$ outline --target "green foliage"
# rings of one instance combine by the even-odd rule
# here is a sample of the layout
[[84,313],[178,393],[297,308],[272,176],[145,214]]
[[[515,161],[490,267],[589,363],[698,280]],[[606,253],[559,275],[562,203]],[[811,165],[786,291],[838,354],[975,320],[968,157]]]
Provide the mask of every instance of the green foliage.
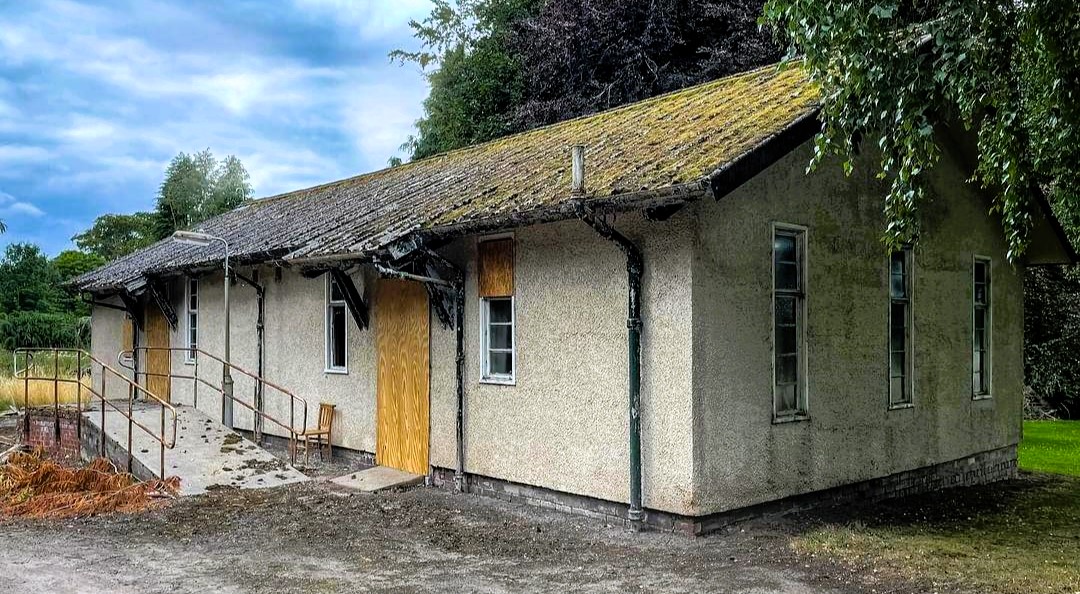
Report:
[[7,246],[0,262],[0,312],[19,312],[23,311],[56,312],[62,307],[64,295],[63,291],[59,288],[60,276],[40,248],[33,244],[15,243]]
[[80,249],[87,253],[101,258],[106,261],[111,261],[151,244],[157,239],[154,213],[146,212],[138,212],[131,214],[108,214],[98,217],[91,228],[71,238]]
[[521,100],[522,84],[520,59],[511,51],[513,22],[532,11],[539,0],[434,0],[435,7],[426,19],[409,23],[423,48],[416,52],[397,50],[391,53],[391,58],[403,62],[413,62],[425,69],[437,63],[439,67],[426,73],[432,90],[424,103],[424,116],[416,122],[417,131],[402,146],[415,160],[464,146],[489,140],[515,131],[512,114]]
[[[75,250],[65,250],[53,259],[51,264],[62,282],[64,283],[93,270],[105,264],[105,260],[99,256]],[[81,299],[78,291],[64,286],[62,290],[63,294],[60,299],[61,309],[78,316],[90,316],[90,305]]]
[[1,220],[0,221],[0,234],[6,233],[7,228],[5,223]]
[[763,0],[656,0],[646,3],[617,0],[433,0],[435,6],[426,20],[410,23],[422,50],[391,52],[393,60],[416,63],[425,69],[438,65],[427,74],[431,89],[415,134],[401,147],[416,159],[650,97],[774,61],[780,54],[756,24]]
[[1025,273],[1024,359],[1026,384],[1038,398],[1062,417],[1080,419],[1080,306],[1080,271],[1075,268],[1049,267],[1028,269]]
[[218,161],[208,149],[191,155],[182,152],[172,160],[166,170],[164,180],[158,191],[155,224],[156,239],[163,239],[179,229],[187,229],[207,219],[235,208],[253,196],[248,172],[234,155]]
[[880,174],[892,184],[883,202],[888,224],[884,239],[889,248],[918,239],[920,208],[928,200],[927,173],[939,160],[941,122],[957,122],[977,132],[978,158],[975,180],[994,196],[993,210],[1001,215],[1011,259],[1016,260],[1025,252],[1034,211],[1031,192],[1040,186],[1051,188],[1067,213],[1077,213],[1077,165],[1080,135],[1080,4],[1053,0],[940,0],[935,2],[882,0],[767,0],[763,20],[791,42],[790,57],[804,65],[822,88],[824,128],[817,140],[811,169],[829,155],[838,155],[849,172],[859,138],[874,142],[881,150]]
[[28,311],[23,311],[6,314],[0,319],[0,345],[8,349],[24,347],[39,347],[43,348],[54,347],[79,348],[89,344],[89,318],[66,313],[51,313]]

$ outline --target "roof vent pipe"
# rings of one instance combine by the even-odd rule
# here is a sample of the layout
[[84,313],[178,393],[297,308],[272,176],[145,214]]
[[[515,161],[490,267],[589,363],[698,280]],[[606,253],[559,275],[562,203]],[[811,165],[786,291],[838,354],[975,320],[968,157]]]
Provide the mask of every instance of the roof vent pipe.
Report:
[[585,193],[585,145],[574,145],[572,148],[572,188],[571,193],[575,196],[583,196]]

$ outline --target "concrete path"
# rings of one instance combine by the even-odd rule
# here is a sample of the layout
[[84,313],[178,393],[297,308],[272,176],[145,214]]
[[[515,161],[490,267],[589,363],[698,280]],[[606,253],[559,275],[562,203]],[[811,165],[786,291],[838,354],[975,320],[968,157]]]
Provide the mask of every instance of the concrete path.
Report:
[[[181,478],[180,490],[182,495],[196,495],[217,487],[235,487],[245,489],[268,487],[310,480],[306,476],[288,464],[196,409],[186,406],[179,406],[175,449],[165,449],[165,470],[167,476],[177,476]],[[109,454],[119,466],[125,465],[128,424],[126,418],[118,412],[106,409],[105,428],[110,443]],[[156,474],[160,467],[160,448],[157,440],[136,427],[132,435],[132,452],[138,465]],[[133,419],[156,432],[160,426],[160,406],[143,404],[134,410]],[[101,414],[99,410],[84,413],[84,420],[97,429],[101,424]]]
[[377,466],[332,479],[331,483],[354,490],[372,493],[393,488],[402,488],[423,483],[425,477],[400,470],[382,466]]

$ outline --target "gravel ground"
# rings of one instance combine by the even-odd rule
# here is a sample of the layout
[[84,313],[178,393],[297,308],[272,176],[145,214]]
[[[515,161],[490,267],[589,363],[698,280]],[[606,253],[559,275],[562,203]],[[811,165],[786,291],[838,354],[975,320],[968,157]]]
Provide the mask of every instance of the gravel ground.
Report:
[[630,532],[589,519],[471,496],[425,488],[371,495],[340,492],[325,483],[306,483],[256,491],[221,490],[180,500],[140,515],[110,515],[67,521],[0,520],[0,592],[102,593],[107,592],[172,593],[189,592],[562,592],[903,593],[925,592],[915,584],[883,583],[872,570],[840,566],[825,560],[797,557],[789,545],[795,526],[789,521],[748,523],[725,534],[695,539],[670,534]]

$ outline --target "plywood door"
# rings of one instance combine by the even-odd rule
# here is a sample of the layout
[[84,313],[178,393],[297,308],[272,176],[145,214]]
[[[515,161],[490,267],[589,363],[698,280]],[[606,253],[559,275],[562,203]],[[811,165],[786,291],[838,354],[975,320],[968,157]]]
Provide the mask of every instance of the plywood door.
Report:
[[427,474],[429,461],[429,310],[427,293],[422,284],[410,281],[383,279],[377,285],[374,314],[377,338],[377,436],[376,459],[378,464],[418,474]]
[[171,375],[171,352],[167,350],[155,350],[155,346],[166,349],[170,346],[170,329],[169,324],[164,315],[156,305],[150,303],[146,309],[146,326],[147,345],[152,348],[147,351],[145,366],[148,373],[145,388],[156,396],[166,401],[170,400]]

